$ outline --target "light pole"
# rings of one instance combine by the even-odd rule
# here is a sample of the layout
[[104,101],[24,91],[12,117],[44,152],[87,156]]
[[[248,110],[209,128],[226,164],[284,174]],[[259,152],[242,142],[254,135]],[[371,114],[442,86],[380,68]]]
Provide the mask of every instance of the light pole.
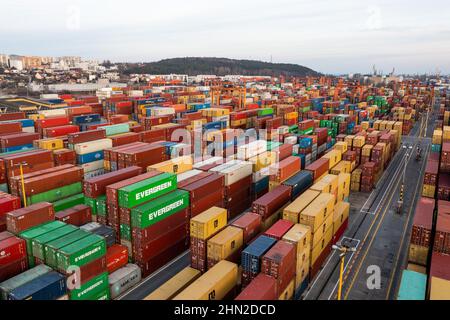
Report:
[[347,246],[348,245],[334,245],[333,244],[332,249],[338,251],[340,254],[340,269],[339,278],[338,295],[336,299],[341,300],[342,295],[343,279],[344,268],[345,260],[347,253],[352,252],[356,252],[356,248]]
[[21,181],[21,185],[23,200],[24,207],[27,207],[26,193],[25,192],[24,181],[23,166],[28,166],[28,163],[24,161],[23,161],[15,165],[18,166],[19,166],[20,170]]

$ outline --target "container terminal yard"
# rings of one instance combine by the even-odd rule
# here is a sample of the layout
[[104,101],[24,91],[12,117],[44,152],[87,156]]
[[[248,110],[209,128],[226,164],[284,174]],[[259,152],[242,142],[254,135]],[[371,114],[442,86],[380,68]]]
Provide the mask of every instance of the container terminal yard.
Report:
[[160,79],[147,85],[99,89],[93,94],[44,94],[34,98],[20,96],[0,99],[0,188],[0,293],[3,300],[400,300],[450,300],[450,230],[448,226],[450,202],[450,101],[447,86],[411,78],[379,85],[362,84],[343,77],[316,77],[237,77],[233,81],[217,78],[198,84],[180,84]]

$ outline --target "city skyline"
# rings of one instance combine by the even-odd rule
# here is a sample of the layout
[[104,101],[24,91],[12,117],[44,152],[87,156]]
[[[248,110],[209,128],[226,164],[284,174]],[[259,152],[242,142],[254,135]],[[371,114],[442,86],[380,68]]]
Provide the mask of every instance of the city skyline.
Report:
[[447,57],[450,53],[450,28],[445,9],[450,7],[447,1],[435,0],[432,5],[416,1],[373,1],[366,3],[350,0],[317,2],[284,0],[273,3],[269,1],[212,3],[205,1],[192,1],[188,3],[176,0],[170,3],[159,1],[134,1],[125,6],[115,0],[108,2],[108,6],[83,0],[79,1],[42,1],[38,4],[27,0],[17,1],[6,0],[2,5],[8,13],[0,23],[1,53],[35,56],[80,56],[86,59],[101,60],[110,60],[114,62],[150,62],[168,58],[191,56],[247,59],[278,63],[296,63],[323,73],[339,74],[348,73],[371,73],[373,64],[386,75],[395,68],[397,74],[434,73],[439,70],[442,74],[450,74],[450,61]]

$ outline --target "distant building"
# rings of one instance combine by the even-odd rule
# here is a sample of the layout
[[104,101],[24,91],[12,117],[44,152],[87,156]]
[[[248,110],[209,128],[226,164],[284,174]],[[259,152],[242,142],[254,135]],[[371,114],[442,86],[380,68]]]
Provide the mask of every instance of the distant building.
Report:
[[4,54],[0,54],[0,66],[8,66],[9,64],[9,55]]
[[15,55],[12,55],[9,57],[8,64],[10,68],[14,68],[20,71],[24,69],[23,58],[23,57]]

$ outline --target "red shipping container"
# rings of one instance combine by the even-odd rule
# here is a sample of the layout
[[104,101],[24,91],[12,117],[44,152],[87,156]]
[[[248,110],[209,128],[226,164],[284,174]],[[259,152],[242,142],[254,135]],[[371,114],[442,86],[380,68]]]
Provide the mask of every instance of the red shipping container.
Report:
[[313,179],[316,180],[325,174],[328,173],[329,167],[329,159],[324,158],[320,158],[309,165],[304,169],[310,171],[313,173]]
[[248,212],[244,214],[239,218],[230,224],[243,230],[243,241],[245,245],[249,244],[252,239],[261,231],[262,218],[259,214]]
[[[29,144],[33,144],[34,141],[39,139],[40,137],[39,133],[30,133],[22,132],[20,133],[15,133],[2,136],[0,138],[1,147],[4,148]],[[1,124],[0,127],[2,126]]]
[[424,197],[420,197],[416,207],[413,223],[410,243],[416,245],[428,247],[430,246],[431,234],[433,221],[433,217],[435,205],[435,201],[436,200]]
[[91,198],[96,198],[101,195],[105,194],[106,190],[106,186],[129,178],[133,177],[142,173],[142,167],[133,166],[124,169],[112,172],[96,177],[88,179],[84,181],[84,191],[85,195]]
[[0,134],[5,134],[22,132],[22,123],[20,122],[13,122],[9,123],[2,123],[0,126]]
[[281,240],[284,235],[294,226],[294,223],[290,221],[286,220],[279,220],[271,227],[267,230],[265,231],[264,235],[279,240]]
[[[73,276],[71,279],[73,285],[77,285],[78,280],[80,285],[84,284],[95,277],[102,273],[107,272],[107,268],[106,255],[101,257],[84,265],[80,267],[79,280],[77,276]],[[58,270],[68,275],[70,274],[62,270]],[[70,290],[69,295],[70,297]]]
[[69,224],[77,226],[81,226],[88,223],[92,221],[92,216],[91,207],[81,204],[65,210],[60,211],[55,214],[55,219]]
[[291,144],[283,144],[280,146],[272,150],[276,155],[276,159],[277,161],[281,161],[293,155],[293,145]]
[[292,244],[282,240],[276,243],[263,257],[261,267],[261,272],[272,277],[277,280],[277,292],[283,292],[292,280],[295,275],[296,263],[296,247]]
[[47,202],[43,202],[35,204],[7,213],[7,230],[15,234],[19,233],[30,228],[49,221],[53,221],[55,217],[54,209],[52,204]]
[[217,191],[211,193],[211,192],[207,195],[201,198],[197,198],[195,201],[190,201],[190,214],[191,218],[214,206],[220,207],[224,208],[224,190],[222,189],[217,189]]
[[28,261],[27,256],[23,258],[12,262],[6,265],[0,265],[0,282],[2,282],[19,274],[27,270],[28,268]]
[[343,223],[339,229],[337,230],[333,236],[332,244],[334,245],[339,242],[339,241],[342,237],[347,229],[348,228],[349,218],[347,218]]
[[61,126],[46,128],[43,131],[44,138],[45,137],[57,137],[67,135],[72,133],[76,133],[80,131],[79,126],[75,125],[63,125],[65,126]]
[[283,182],[288,179],[301,170],[301,162],[300,157],[295,156],[291,156],[278,163],[270,166],[270,175],[271,173],[270,180],[272,181]]
[[81,143],[98,140],[106,138],[106,131],[102,129],[98,129],[100,130],[92,130],[75,133],[68,134],[68,143],[71,144],[76,144]]
[[25,112],[12,112],[10,113],[1,113],[0,116],[0,121],[6,121],[15,120],[26,119],[26,115]]
[[60,126],[69,125],[69,118],[65,116],[57,116],[59,117],[55,117],[43,119],[39,119],[35,121],[35,128],[37,129],[41,129]]
[[280,185],[271,191],[260,198],[254,201],[252,205],[252,212],[259,214],[263,217],[263,220],[271,216],[272,215],[290,201],[291,193],[291,188],[288,186]]
[[0,242],[0,253],[1,251],[0,260],[0,266],[4,266],[9,264],[17,260],[21,260],[27,256],[25,240],[17,237],[8,237]]
[[113,245],[107,249],[106,260],[107,270],[109,274],[110,274],[125,266],[128,262],[128,249],[125,245],[115,244]]
[[260,273],[257,277],[250,282],[241,293],[237,296],[235,300],[278,300],[277,281],[272,277],[262,273]]
[[145,131],[140,132],[140,141],[148,143],[150,143],[158,141],[162,141],[166,140],[166,136],[164,128],[160,128],[162,129],[156,129]]
[[215,174],[208,177],[195,182],[183,188],[183,190],[190,192],[190,199],[191,203],[196,201],[197,199],[201,199],[206,196],[210,195],[212,190],[219,190],[223,192],[224,188],[224,175]]
[[140,140],[140,136],[138,133],[130,132],[129,133],[121,134],[122,135],[111,136],[110,139],[112,140],[113,146],[114,147],[132,143],[135,142],[139,142]]
[[56,166],[61,166],[66,164],[70,164],[75,165],[76,163],[76,154],[74,150],[66,149],[61,149],[57,150],[53,151],[54,158],[54,162]]

